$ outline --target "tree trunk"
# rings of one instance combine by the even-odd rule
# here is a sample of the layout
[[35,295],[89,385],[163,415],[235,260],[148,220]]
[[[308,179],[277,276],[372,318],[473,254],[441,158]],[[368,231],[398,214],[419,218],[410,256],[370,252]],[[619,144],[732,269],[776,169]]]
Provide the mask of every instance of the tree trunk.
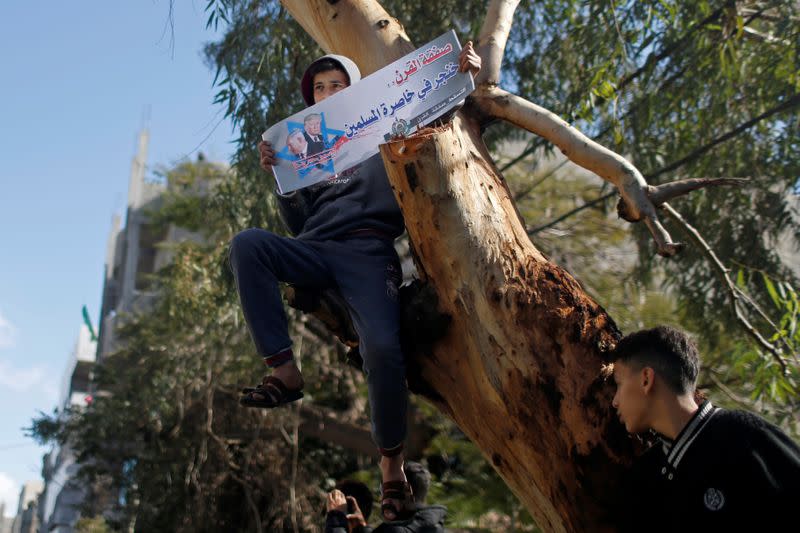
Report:
[[[454,420],[476,444],[545,531],[595,531],[612,527],[611,511],[621,465],[632,456],[630,441],[611,410],[612,386],[603,380],[604,353],[616,343],[619,333],[610,316],[584,293],[576,279],[549,261],[531,244],[507,187],[480,137],[479,110],[473,103],[457,114],[452,125],[380,147],[396,197],[403,211],[419,274],[438,297],[439,311],[452,317],[443,339],[413,355],[409,365],[419,368],[423,395]],[[349,55],[368,74],[413,49],[401,26],[373,1],[305,2],[283,0],[283,4],[326,51]]]
[[455,125],[380,147],[391,181],[404,214],[420,276],[437,291],[439,310],[452,318],[448,332],[429,352],[415,355],[428,399],[449,415],[481,450],[546,531],[587,531],[608,523],[618,465],[630,452],[624,432],[611,412],[612,387],[603,378],[603,353],[617,341],[618,330],[603,309],[589,298],[569,274],[547,260],[530,242],[504,181],[488,159],[481,140],[464,121],[456,119]]

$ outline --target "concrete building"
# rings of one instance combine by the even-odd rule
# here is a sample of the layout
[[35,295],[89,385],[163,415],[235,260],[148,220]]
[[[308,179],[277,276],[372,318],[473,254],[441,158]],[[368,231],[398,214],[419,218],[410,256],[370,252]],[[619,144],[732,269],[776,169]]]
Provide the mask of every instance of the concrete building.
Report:
[[[40,499],[38,519],[43,526],[43,531],[70,532],[80,515],[79,505],[83,502],[86,491],[76,477],[79,469],[73,449],[68,444],[55,448],[44,456],[42,472],[45,483],[44,491]],[[82,325],[73,351],[68,360],[62,379],[59,400],[59,412],[65,413],[69,410],[82,409],[90,399],[90,389],[91,371],[95,361],[97,345],[87,325]]]
[[[145,172],[149,133],[145,130],[139,134],[137,151],[132,163],[129,185],[126,227],[121,229],[119,216],[114,217],[107,251],[99,339],[93,339],[88,327],[82,325],[75,348],[68,362],[62,379],[59,409],[79,409],[85,406],[95,392],[91,382],[91,371],[95,363],[114,350],[113,331],[117,313],[130,312],[145,306],[149,296],[145,274],[153,272],[156,253],[155,245],[161,238],[148,230],[143,210],[153,206],[165,189],[163,184],[145,182]],[[44,532],[71,533],[80,515],[80,508],[89,492],[76,477],[80,468],[71,446],[67,445],[54,449],[43,458],[43,476],[46,483],[39,512],[39,518]]]
[[[120,215],[114,217],[107,243],[98,337],[94,341],[86,325],[81,329],[76,347],[64,375],[61,392],[61,407],[81,408],[94,397],[102,397],[106,392],[95,389],[91,381],[91,369],[113,355],[120,348],[115,332],[121,321],[135,314],[145,312],[152,306],[157,295],[151,286],[150,276],[171,262],[172,252],[168,247],[158,245],[167,242],[175,243],[189,239],[199,240],[200,236],[174,226],[159,227],[151,223],[147,213],[158,208],[169,185],[163,181],[146,179],[146,163],[149,139],[147,129],[139,134],[137,151],[131,165],[125,222],[123,227]],[[45,455],[43,470],[46,486],[41,502],[39,517],[44,532],[71,533],[80,515],[80,506],[91,492],[86,487],[82,487],[76,477],[80,467],[71,448],[65,445]],[[113,502],[118,499],[113,495],[92,493],[92,501],[107,513],[114,513],[99,500]],[[194,183],[189,193],[197,195],[206,194],[212,184],[208,182]]]
[[11,529],[11,533],[37,533],[39,529],[39,523],[37,515],[37,511],[38,499],[43,489],[43,483],[39,480],[25,482],[20,493],[17,514],[13,522]]
[[13,524],[14,518],[5,516],[5,503],[0,502],[0,533],[11,533],[12,528]]
[[[173,253],[169,247],[160,245],[167,243],[179,243],[187,240],[202,241],[202,236],[171,224],[166,227],[160,227],[152,223],[148,214],[162,205],[164,193],[175,184],[147,180],[145,173],[149,135],[146,130],[140,133],[138,152],[133,161],[130,176],[125,227],[121,227],[121,221],[118,215],[114,217],[107,244],[97,355],[97,362],[101,363],[118,349],[114,331],[123,316],[147,311],[153,305],[157,296],[150,283],[150,277],[172,261]],[[213,181],[199,180],[188,187],[180,186],[181,193],[197,196],[208,195],[213,185]],[[226,165],[213,163],[223,175],[229,169]],[[205,161],[201,153],[197,162]]]
[[149,289],[148,275],[156,271],[157,244],[165,239],[166,235],[159,234],[148,221],[146,211],[157,207],[166,188],[165,184],[146,180],[146,162],[149,138],[148,130],[144,130],[139,134],[138,151],[133,160],[130,174],[125,227],[121,227],[119,215],[114,217],[107,244],[97,356],[98,363],[117,349],[113,333],[120,314],[140,312],[151,306],[155,294]]

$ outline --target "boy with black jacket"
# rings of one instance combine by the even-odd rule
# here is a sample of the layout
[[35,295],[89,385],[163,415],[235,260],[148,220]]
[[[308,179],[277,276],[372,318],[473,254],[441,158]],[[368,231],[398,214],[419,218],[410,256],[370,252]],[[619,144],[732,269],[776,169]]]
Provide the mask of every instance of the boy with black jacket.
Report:
[[613,375],[618,387],[612,403],[629,433],[654,432],[658,441],[636,461],[629,473],[622,502],[625,531],[776,531],[779,524],[790,524],[798,520],[795,507],[800,500],[800,447],[778,428],[753,413],[725,410],[714,406],[707,399],[698,405],[695,389],[699,366],[697,349],[686,334],[670,327],[663,326],[637,332],[622,339],[613,353]]
[[[383,482],[382,511],[386,520],[394,520],[408,514],[413,495],[403,472],[403,445],[406,435],[407,394],[404,359],[400,348],[398,290],[401,279],[400,263],[392,243],[404,230],[402,215],[390,187],[381,156],[377,154],[362,163],[341,173],[333,179],[278,197],[281,214],[295,238],[283,237],[262,229],[249,229],[235,235],[230,247],[230,261],[244,314],[257,349],[272,372],[255,389],[247,389],[240,402],[250,407],[273,408],[302,398],[304,381],[295,361],[278,284],[282,282],[319,289],[337,287],[347,303],[359,340],[359,347],[367,378],[373,436],[382,456],[380,464]],[[329,55],[312,62],[301,80],[302,94],[308,106],[317,103],[360,80],[360,72],[353,61],[343,56]],[[459,58],[460,70],[478,73],[481,61],[468,42]],[[274,148],[263,140],[259,145],[261,167],[269,173],[276,162]]]

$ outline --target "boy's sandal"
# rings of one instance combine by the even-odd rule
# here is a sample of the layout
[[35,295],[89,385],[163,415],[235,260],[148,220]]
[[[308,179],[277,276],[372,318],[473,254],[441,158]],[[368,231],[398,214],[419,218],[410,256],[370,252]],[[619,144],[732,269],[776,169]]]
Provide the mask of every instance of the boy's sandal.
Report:
[[244,395],[240,399],[240,404],[248,407],[269,408],[273,408],[290,403],[303,398],[302,389],[289,390],[281,380],[273,376],[266,376],[263,380],[261,384],[254,388],[246,388],[242,390]]
[[274,376],[267,375],[262,378],[262,383],[254,387],[244,387],[240,389],[240,393],[244,395],[250,394],[250,393],[259,391],[259,389],[263,389],[268,381],[269,381],[271,377],[275,379],[281,383],[277,386],[283,385],[285,387],[283,383],[279,378],[275,378]]
[[[384,519],[394,521],[406,520],[412,517],[414,512],[408,504],[414,501],[411,487],[407,482],[396,480],[398,481],[389,481],[381,484],[381,511]],[[386,515],[386,511],[392,511],[396,517],[389,519]],[[391,500],[396,500],[400,502],[400,510]]]

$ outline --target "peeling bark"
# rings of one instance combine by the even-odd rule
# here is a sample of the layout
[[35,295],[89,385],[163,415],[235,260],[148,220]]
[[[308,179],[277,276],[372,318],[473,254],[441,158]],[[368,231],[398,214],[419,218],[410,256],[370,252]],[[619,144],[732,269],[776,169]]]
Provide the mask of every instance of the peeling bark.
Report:
[[481,450],[546,531],[601,530],[612,525],[609,512],[619,467],[631,453],[629,442],[611,411],[612,388],[603,378],[604,353],[615,343],[620,333],[607,313],[586,295],[573,277],[546,259],[530,242],[505,182],[485,156],[485,148],[477,134],[458,118],[453,126],[380,147],[397,198],[403,210],[418,269],[439,297],[439,311],[453,318],[445,336],[427,352],[414,355],[423,380],[434,393],[427,398],[448,414]]
[[415,49],[399,21],[390,15],[375,1],[354,0],[330,1],[282,0],[281,2],[293,17],[326,53],[334,53],[347,56],[356,62],[363,77],[400,58]]

